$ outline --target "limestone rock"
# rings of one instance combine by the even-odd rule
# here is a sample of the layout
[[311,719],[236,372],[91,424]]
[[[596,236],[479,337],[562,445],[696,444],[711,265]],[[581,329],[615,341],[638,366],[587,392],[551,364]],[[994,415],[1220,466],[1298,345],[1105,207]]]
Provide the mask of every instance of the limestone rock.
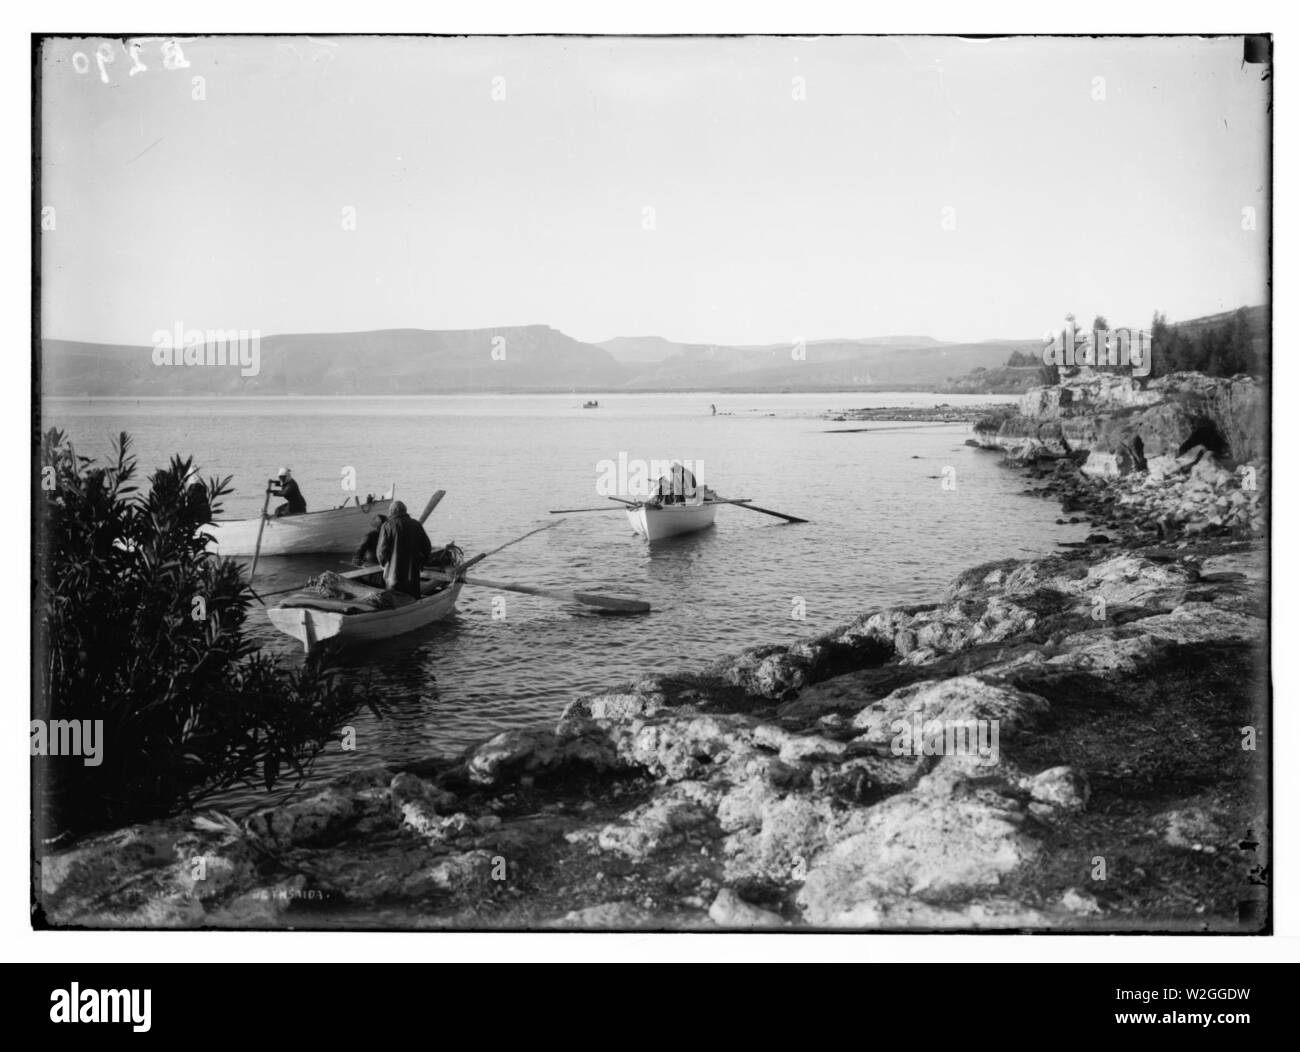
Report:
[[905,794],[888,799],[867,812],[862,830],[831,845],[812,860],[806,880],[797,897],[807,923],[821,927],[872,927],[880,921],[879,899],[994,888],[1002,878],[1038,853],[1038,843],[1022,832],[1024,813],[1009,802],[1004,808],[966,799],[941,800]]
[[1035,801],[1048,805],[1052,808],[1070,811],[1086,809],[1091,793],[1089,782],[1085,774],[1069,766],[1058,766],[1043,771],[1023,781],[1024,787]]
[[786,926],[786,921],[779,914],[753,905],[745,901],[729,888],[724,887],[718,893],[708,911],[710,919],[719,927],[731,929],[779,928]]

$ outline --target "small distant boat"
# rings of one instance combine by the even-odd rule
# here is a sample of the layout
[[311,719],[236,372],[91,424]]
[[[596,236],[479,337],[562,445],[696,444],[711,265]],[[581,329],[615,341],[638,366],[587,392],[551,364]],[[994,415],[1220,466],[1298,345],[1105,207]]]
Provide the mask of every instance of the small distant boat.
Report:
[[[389,497],[337,508],[282,517],[266,516],[261,538],[260,555],[265,556],[344,553],[351,553],[370,527],[370,520],[377,514],[387,515],[392,502]],[[252,556],[257,548],[261,519],[217,520],[205,529],[215,539],[211,549],[222,556]]]
[[587,409],[592,409],[600,407],[598,401],[592,400],[593,401],[588,401],[583,404],[582,408]]
[[645,503],[629,506],[626,510],[628,519],[634,530],[649,541],[653,541],[698,531],[713,525],[720,501],[704,500],[698,503],[663,504]]
[[305,590],[289,597],[267,610],[268,618],[277,629],[302,643],[305,651],[326,640],[334,639],[347,646],[369,643],[405,634],[451,616],[462,586],[459,580],[447,583],[430,580],[424,586],[429,594],[388,609],[374,607],[377,597],[382,595],[391,600],[393,594],[355,578],[340,581],[334,590],[341,594],[336,598],[324,598]]

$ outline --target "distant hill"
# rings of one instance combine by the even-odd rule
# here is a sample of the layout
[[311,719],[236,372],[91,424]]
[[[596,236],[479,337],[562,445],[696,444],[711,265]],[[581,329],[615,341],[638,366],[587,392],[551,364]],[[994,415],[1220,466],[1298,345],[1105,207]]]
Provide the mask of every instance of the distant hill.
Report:
[[1001,365],[1013,351],[1040,346],[1038,341],[999,341],[975,344],[945,344],[930,337],[906,337],[813,341],[798,349],[791,342],[752,348],[685,344],[680,352],[644,369],[627,383],[627,388],[641,390],[795,390],[928,388],[980,365]]
[[628,363],[658,362],[673,355],[682,353],[687,345],[676,343],[657,336],[620,337],[600,342],[596,345],[606,350],[616,361]]
[[272,335],[260,340],[260,370],[255,376],[243,376],[238,366],[155,365],[152,347],[133,347],[44,340],[43,390],[52,395],[97,397],[135,395],[374,395],[464,392],[606,390],[624,385],[630,372],[601,348],[580,342],[545,325],[488,329],[439,331],[400,329],[353,333]]
[[[1042,340],[999,339],[975,343],[946,343],[924,335],[864,337],[739,346],[679,343],[655,336],[621,337],[598,344],[580,342],[549,326],[530,326],[465,330],[388,329],[367,332],[265,336],[260,342],[260,369],[255,376],[243,376],[238,365],[191,366],[155,364],[153,348],[44,339],[41,385],[45,395],[78,397],[210,395],[364,395],[520,392],[712,391],[929,390],[942,392],[1013,393],[1034,382],[1035,370],[1005,368],[1013,352],[1041,354]],[[1251,324],[1267,334],[1266,308],[1250,308]],[[1190,330],[1232,317],[1230,313],[1177,324]]]

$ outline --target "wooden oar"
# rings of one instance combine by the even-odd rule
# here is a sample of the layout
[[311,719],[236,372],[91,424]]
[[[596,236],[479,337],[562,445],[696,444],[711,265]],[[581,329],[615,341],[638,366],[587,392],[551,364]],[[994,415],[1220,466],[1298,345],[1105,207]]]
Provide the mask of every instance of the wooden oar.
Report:
[[418,521],[423,524],[445,495],[445,491],[440,489],[433,494],[420,516]]
[[265,489],[264,503],[259,523],[259,530],[249,576],[248,587],[251,594],[265,605],[260,596],[251,587],[260,554],[260,547],[267,516],[267,512],[271,490],[269,482]]
[[250,584],[255,574],[258,560],[260,553],[260,546],[266,521],[271,491],[269,482],[265,490],[264,503],[259,522],[259,530],[253,560],[251,565],[249,578]]
[[479,578],[467,579],[462,576],[464,565],[455,577],[436,571],[426,571],[424,576],[450,583],[457,578],[465,584],[549,598],[565,602],[574,602],[607,610],[630,613],[649,613],[652,607],[647,602],[597,594],[546,588],[490,580]]
[[[457,569],[458,573],[492,555],[537,533],[560,525],[564,520],[560,519],[528,532],[488,552],[484,552],[462,564]],[[337,574],[338,578],[350,580],[383,572],[383,567],[376,565],[347,571]],[[301,590],[303,586],[300,585],[265,593],[268,597]],[[436,571],[425,570],[424,574],[436,574]],[[444,577],[448,575],[438,575]]]
[[792,523],[807,523],[809,520],[788,515],[760,507],[750,503],[748,499],[737,499],[717,498],[713,503],[728,503],[735,504],[745,509],[780,518]]
[[560,525],[564,520],[560,519],[530,531],[490,551],[482,553],[466,561],[457,568],[457,572],[460,573],[491,555],[495,554],[535,534]]
[[[337,577],[349,580],[368,576],[374,574],[382,574],[383,568],[377,565],[373,565],[338,573]],[[304,590],[305,585],[301,584],[262,594],[268,597]]]
[[603,506],[605,507],[552,510],[548,514],[558,515],[585,512],[606,512],[618,510],[623,510],[620,508],[615,508],[611,506]]

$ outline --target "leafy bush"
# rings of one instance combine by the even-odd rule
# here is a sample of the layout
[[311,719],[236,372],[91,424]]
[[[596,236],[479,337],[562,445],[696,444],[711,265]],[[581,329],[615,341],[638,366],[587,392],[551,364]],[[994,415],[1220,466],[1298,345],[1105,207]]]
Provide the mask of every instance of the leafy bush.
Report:
[[243,636],[248,605],[253,599],[238,563],[209,554],[203,529],[220,510],[220,498],[230,492],[229,479],[191,480],[191,462],[177,457],[150,477],[146,493],[134,484],[136,465],[126,433],[119,436],[112,463],[102,467],[76,452],[60,431],[46,433],[41,448],[42,479],[36,541],[39,696],[34,699],[33,720],[103,721],[100,764],[89,767],[81,756],[33,756],[37,830],[45,837],[160,817],[242,782],[272,788],[288,772],[302,779],[315,757],[362,700],[341,686],[325,655],[309,658],[299,670],[282,670]]

